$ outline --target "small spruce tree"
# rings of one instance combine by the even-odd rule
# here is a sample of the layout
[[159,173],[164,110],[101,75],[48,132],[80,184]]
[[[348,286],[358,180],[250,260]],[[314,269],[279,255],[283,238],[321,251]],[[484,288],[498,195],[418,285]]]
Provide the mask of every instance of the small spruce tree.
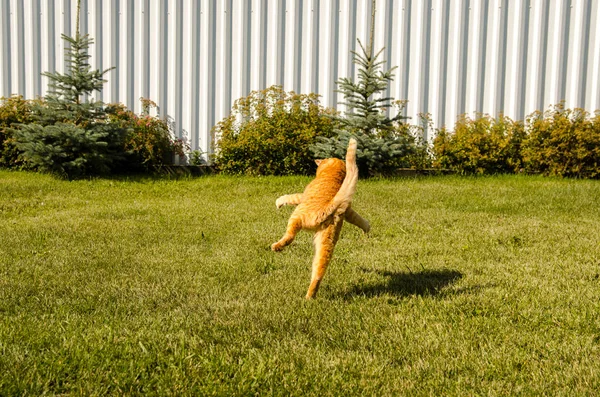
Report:
[[338,116],[337,119],[343,128],[369,135],[385,134],[394,128],[394,124],[404,118],[399,112],[394,118],[389,118],[384,111],[392,106],[393,97],[374,98],[376,94],[384,92],[394,77],[393,72],[396,66],[384,72],[378,70],[386,62],[377,60],[384,49],[373,55],[369,50],[365,50],[361,42],[357,40],[362,52],[351,51],[354,56],[354,63],[358,65],[358,82],[354,82],[349,78],[342,78],[337,82],[339,89],[335,91],[344,94],[345,102],[341,103],[347,107],[343,117]]
[[[358,67],[358,78],[356,82],[349,78],[342,78],[336,82],[339,88],[335,91],[343,94],[345,101],[341,103],[346,106],[346,110],[342,116],[334,116],[339,126],[334,137],[320,137],[315,145],[310,148],[317,158],[339,157],[343,159],[350,137],[354,137],[358,140],[357,161],[362,175],[384,174],[388,173],[399,167],[408,166],[408,159],[416,149],[415,138],[397,127],[405,117],[400,112],[395,116],[390,118],[385,110],[393,106],[393,98],[378,95],[385,92],[389,84],[393,80],[395,67],[385,71],[380,70],[385,62],[378,60],[384,49],[373,55],[373,28],[370,37],[370,43],[367,49],[358,41],[361,52],[351,51],[354,57],[353,61]],[[373,2],[372,25],[374,24],[375,4]]]
[[94,92],[102,90],[105,81],[103,77],[111,68],[101,71],[92,69],[88,61],[90,57],[87,50],[94,41],[87,35],[79,35],[79,21],[78,19],[75,38],[63,34],[62,38],[66,42],[65,55],[67,62],[67,73],[51,72],[42,73],[50,80],[47,94],[41,102],[34,105],[32,112],[33,123],[20,125],[14,131],[17,147],[22,153],[23,159],[32,167],[41,171],[53,173],[68,178],[79,177],[92,174],[106,174],[123,156],[123,140],[127,131],[117,124],[108,122],[104,103],[89,96]]

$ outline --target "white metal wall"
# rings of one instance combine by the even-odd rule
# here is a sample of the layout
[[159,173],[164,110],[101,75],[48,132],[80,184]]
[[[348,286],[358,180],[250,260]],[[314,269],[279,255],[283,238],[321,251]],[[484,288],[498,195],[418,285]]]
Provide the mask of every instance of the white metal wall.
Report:
[[[371,0],[82,0],[81,28],[95,39],[91,52],[93,66],[102,69],[115,66],[101,95],[105,102],[122,102],[139,113],[139,97],[148,97],[159,104],[161,114],[173,121],[177,135],[189,139],[193,149],[209,150],[210,128],[227,115],[234,101],[250,92],[276,84],[301,93],[315,92],[321,95],[323,105],[336,106],[340,99],[334,91],[337,78],[355,75],[350,53],[358,38],[366,44],[370,28]],[[390,66],[399,66],[389,93],[397,99],[408,99],[407,115],[414,117],[421,112],[429,112],[437,125],[452,125],[458,114],[480,112],[496,115],[502,113],[519,120],[531,112],[565,100],[568,107],[582,107],[590,111],[600,109],[600,0],[377,0],[375,49],[385,47],[384,56]],[[0,0],[0,95],[23,94],[27,99],[44,94],[48,81],[39,74],[45,71],[64,70],[62,33],[74,35],[76,0]]]

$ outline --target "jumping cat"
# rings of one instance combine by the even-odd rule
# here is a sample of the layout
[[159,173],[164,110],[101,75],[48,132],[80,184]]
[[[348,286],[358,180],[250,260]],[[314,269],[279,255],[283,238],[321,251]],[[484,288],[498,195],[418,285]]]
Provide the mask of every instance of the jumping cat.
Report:
[[306,187],[303,193],[280,196],[276,201],[277,208],[286,205],[298,205],[289,218],[286,232],[282,238],[271,246],[272,251],[279,251],[292,242],[298,232],[302,229],[310,230],[315,232],[314,237],[315,255],[313,261],[311,282],[305,299],[310,299],[315,297],[321,281],[332,256],[335,245],[339,237],[344,220],[356,225],[365,232],[370,231],[370,224],[351,208],[352,197],[355,191],[358,178],[358,168],[356,164],[356,153],[357,143],[355,139],[350,139],[345,162],[335,158],[316,160],[318,166],[315,179]]

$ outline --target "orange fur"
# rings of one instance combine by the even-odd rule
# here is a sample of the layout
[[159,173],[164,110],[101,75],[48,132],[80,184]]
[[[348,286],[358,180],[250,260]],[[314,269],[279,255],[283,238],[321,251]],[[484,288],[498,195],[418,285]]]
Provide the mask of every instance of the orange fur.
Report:
[[351,138],[346,157],[346,164],[341,160],[333,158],[322,160],[317,160],[318,167],[316,177],[305,189],[302,194],[283,195],[276,200],[276,205],[279,209],[283,205],[297,205],[289,220],[286,232],[282,238],[271,246],[272,250],[279,251],[292,242],[298,232],[302,229],[315,231],[314,239],[315,253],[313,261],[311,282],[306,297],[310,299],[315,297],[326,269],[332,257],[333,251],[345,219],[367,232],[371,229],[369,223],[350,207],[358,176],[358,170],[356,166],[356,141]]

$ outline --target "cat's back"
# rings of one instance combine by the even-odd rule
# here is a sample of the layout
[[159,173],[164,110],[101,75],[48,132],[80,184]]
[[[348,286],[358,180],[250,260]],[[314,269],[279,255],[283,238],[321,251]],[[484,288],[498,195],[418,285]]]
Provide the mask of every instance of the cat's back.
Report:
[[326,167],[321,168],[318,170],[316,178],[307,185],[303,194],[303,204],[307,207],[317,207],[328,204],[334,197],[339,190],[343,182],[345,175],[345,164],[342,160],[336,159],[328,159],[329,163]]

